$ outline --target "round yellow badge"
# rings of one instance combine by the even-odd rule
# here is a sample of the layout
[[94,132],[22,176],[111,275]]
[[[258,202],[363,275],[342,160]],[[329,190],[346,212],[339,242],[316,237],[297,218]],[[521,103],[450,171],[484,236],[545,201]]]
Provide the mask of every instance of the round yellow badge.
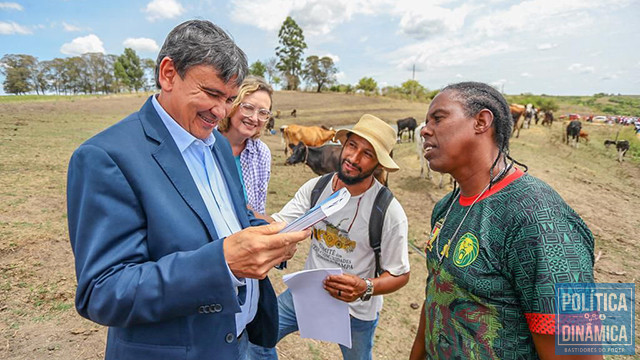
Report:
[[461,267],[465,267],[471,264],[477,258],[479,250],[479,244],[478,240],[476,236],[470,233],[465,233],[459,240],[454,251],[453,262],[456,266]]

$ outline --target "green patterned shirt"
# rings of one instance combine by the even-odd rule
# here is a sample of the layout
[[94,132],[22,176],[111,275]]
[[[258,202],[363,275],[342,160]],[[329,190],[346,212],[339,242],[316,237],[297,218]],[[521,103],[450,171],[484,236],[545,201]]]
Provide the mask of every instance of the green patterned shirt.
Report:
[[[593,236],[582,220],[549,185],[518,170],[494,186],[474,204],[448,248],[446,244],[460,224],[474,199],[462,197],[454,203],[443,226],[443,220],[452,200],[457,198],[456,194],[450,193],[437,203],[433,211],[431,222],[432,231],[426,247],[428,275],[426,286],[425,314],[426,318],[425,343],[428,359],[538,359],[531,333],[555,334],[555,283],[593,282]],[[442,254],[441,264],[438,254]]]

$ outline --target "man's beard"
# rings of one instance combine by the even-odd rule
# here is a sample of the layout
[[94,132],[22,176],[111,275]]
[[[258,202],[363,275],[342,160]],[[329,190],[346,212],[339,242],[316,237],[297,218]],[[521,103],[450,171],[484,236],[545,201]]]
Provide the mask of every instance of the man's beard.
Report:
[[[361,173],[357,176],[352,177],[347,175],[343,173],[343,169],[342,164],[346,161],[346,159],[342,161],[337,173],[338,177],[341,181],[347,185],[353,185],[357,184],[361,182],[367,178],[372,175],[376,168],[375,167],[367,173]],[[360,171],[362,171],[361,167],[358,166],[352,163],[349,164],[354,167]]]

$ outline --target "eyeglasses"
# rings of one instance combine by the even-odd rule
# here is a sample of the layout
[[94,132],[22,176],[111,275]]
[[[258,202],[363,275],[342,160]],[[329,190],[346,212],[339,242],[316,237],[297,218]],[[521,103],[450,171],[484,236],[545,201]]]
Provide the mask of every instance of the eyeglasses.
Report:
[[240,103],[239,110],[242,115],[246,117],[252,117],[257,111],[257,117],[259,122],[264,122],[268,121],[272,114],[269,110],[264,108],[258,109],[253,105],[248,103]]

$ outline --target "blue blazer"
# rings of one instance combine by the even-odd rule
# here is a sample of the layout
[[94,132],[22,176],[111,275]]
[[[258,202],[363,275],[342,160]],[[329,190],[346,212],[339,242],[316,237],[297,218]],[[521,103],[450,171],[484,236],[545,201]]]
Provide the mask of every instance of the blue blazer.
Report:
[[[70,160],[67,191],[69,233],[75,260],[77,281],[76,308],[82,316],[109,327],[105,359],[123,359],[235,359],[238,355],[235,315],[240,309],[223,253],[223,240],[218,235],[202,198],[176,145],[153,106],[150,97],[140,110],[88,140],[75,151]],[[242,228],[266,223],[247,210],[243,192],[230,146],[226,139],[214,130],[216,139],[213,153],[220,165]],[[278,332],[277,300],[269,279],[260,281],[260,299],[256,317],[247,327],[250,341],[269,347],[275,346]]]

